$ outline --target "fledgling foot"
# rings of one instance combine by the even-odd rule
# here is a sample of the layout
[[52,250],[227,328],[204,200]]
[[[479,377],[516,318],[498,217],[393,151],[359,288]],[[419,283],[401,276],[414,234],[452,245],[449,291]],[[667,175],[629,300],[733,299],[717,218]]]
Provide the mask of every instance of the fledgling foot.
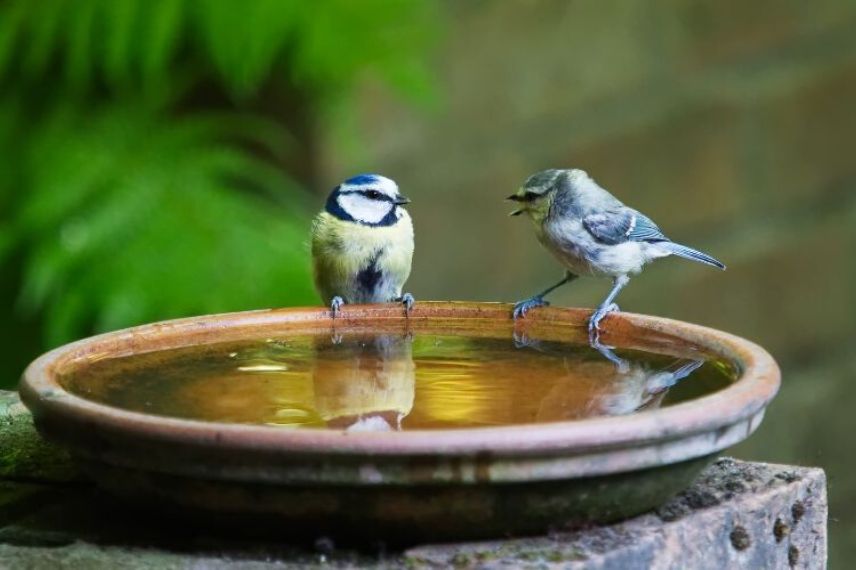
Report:
[[628,361],[616,355],[613,351],[614,347],[605,345],[600,342],[598,334],[592,337],[590,334],[590,346],[599,352],[603,356],[614,364],[618,373],[621,374],[627,374],[630,370],[630,365]]
[[344,301],[341,296],[334,296],[331,301],[330,306],[331,313],[334,320],[338,315],[342,306],[346,303]]
[[530,337],[524,332],[513,331],[513,335],[512,337],[513,343],[516,349],[529,348],[533,348],[538,349],[541,343],[539,340]]
[[410,313],[415,303],[415,299],[411,293],[405,293],[396,300],[400,302],[404,305],[406,313]]
[[530,309],[543,306],[548,306],[551,304],[541,296],[536,295],[528,299],[515,303],[512,315],[514,319],[523,318]]
[[588,327],[590,339],[591,343],[599,343],[599,336],[600,330],[599,325],[603,318],[610,313],[620,311],[619,306],[615,303],[609,304],[611,305],[598,307],[598,309],[590,316]]

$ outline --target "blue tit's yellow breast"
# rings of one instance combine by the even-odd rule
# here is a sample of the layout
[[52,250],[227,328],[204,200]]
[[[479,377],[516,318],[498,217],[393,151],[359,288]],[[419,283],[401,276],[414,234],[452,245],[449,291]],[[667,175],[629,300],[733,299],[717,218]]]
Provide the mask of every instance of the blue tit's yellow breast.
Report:
[[314,221],[312,231],[312,249],[314,272],[316,285],[325,300],[335,295],[346,296],[346,289],[353,286],[360,272],[372,265],[391,281],[393,287],[401,288],[409,275],[414,246],[413,228],[410,216],[402,209],[400,218],[396,223],[386,226],[370,226],[340,219],[326,212],[320,213]]

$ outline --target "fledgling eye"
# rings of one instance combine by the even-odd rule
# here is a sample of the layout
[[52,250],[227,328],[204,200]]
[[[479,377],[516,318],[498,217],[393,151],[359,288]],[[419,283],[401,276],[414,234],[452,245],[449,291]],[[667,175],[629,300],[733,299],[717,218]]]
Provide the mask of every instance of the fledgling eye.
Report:
[[381,197],[381,193],[375,190],[369,190],[364,193],[364,194],[371,199],[378,199]]

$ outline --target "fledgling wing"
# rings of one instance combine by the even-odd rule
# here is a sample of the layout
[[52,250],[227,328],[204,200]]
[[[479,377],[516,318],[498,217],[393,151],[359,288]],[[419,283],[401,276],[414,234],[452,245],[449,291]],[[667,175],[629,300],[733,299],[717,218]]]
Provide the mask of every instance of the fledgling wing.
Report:
[[582,221],[584,226],[589,233],[599,241],[610,245],[614,245],[630,241],[644,241],[648,242],[667,241],[668,239],[657,226],[654,222],[639,212],[625,207],[620,209],[606,210],[585,216]]

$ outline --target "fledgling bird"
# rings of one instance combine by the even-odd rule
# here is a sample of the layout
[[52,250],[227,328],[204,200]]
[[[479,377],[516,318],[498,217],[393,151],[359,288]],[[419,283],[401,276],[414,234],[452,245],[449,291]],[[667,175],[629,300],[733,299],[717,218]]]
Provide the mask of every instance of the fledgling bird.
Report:
[[402,206],[410,201],[399,193],[398,187],[393,180],[376,174],[361,174],[348,179],[333,189],[327,200],[325,209],[316,216],[312,226],[312,249],[314,280],[318,292],[330,307],[334,318],[344,303],[359,303],[402,302],[409,313],[415,300],[410,293],[402,293],[403,286],[410,274],[414,243],[414,236],[411,218]]
[[626,206],[595,182],[585,171],[578,169],[550,169],[535,174],[529,177],[519,191],[508,198],[521,204],[511,215],[528,214],[535,227],[537,238],[567,269],[565,276],[561,281],[535,296],[515,304],[513,312],[514,319],[525,316],[529,309],[549,304],[544,298],[551,291],[583,275],[613,278],[613,288],[589,319],[589,333],[596,339],[601,321],[608,313],[619,310],[615,300],[618,294],[628,283],[631,275],[638,274],[647,263],[655,259],[673,255],[725,269],[723,264],[709,255],[672,241],[664,235],[654,222],[639,212]]

